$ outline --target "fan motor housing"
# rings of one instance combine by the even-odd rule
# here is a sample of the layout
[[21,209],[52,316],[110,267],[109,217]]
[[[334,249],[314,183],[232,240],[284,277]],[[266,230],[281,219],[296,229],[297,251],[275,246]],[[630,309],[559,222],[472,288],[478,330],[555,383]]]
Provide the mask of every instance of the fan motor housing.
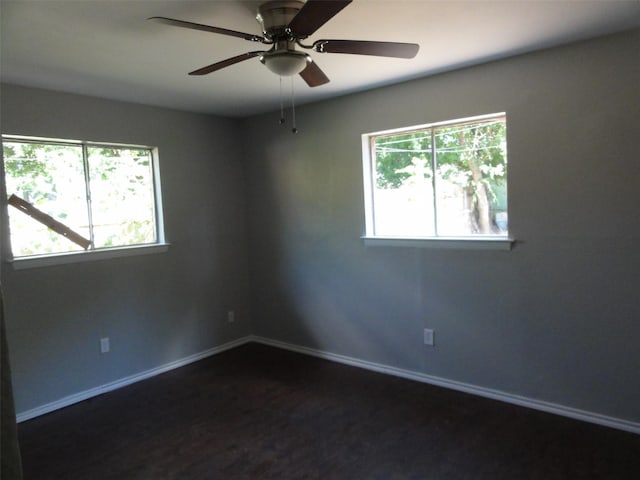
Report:
[[304,5],[304,1],[290,0],[288,1],[271,1],[259,6],[256,20],[260,23],[264,36],[271,40],[287,35],[286,28]]

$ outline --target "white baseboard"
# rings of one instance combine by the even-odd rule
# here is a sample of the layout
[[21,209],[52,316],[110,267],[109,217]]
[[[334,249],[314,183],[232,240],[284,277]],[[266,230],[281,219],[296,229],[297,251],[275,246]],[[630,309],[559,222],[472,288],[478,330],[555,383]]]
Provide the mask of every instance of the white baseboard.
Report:
[[451,389],[546,412],[621,430],[633,433],[640,434],[640,423],[599,414],[562,405],[512,394],[496,390],[425,374],[418,372],[402,369],[307,347],[300,346],[259,336],[251,336],[250,340],[259,343],[308,355],[352,366],[416,381]]
[[487,388],[381,364],[311,348],[253,335],[249,335],[149,370],[138,373],[55,401],[17,414],[17,421],[21,422],[126,386],[242,345],[253,342],[312,356],[343,364],[455,390],[563,416],[633,433],[640,434],[640,423],[599,414],[549,402],[529,398]]
[[65,397],[55,401],[17,414],[16,419],[18,423],[34,418],[85,400],[126,386],[149,378],[186,365],[247,343],[252,341],[252,337],[247,336],[177,360],[121,379]]

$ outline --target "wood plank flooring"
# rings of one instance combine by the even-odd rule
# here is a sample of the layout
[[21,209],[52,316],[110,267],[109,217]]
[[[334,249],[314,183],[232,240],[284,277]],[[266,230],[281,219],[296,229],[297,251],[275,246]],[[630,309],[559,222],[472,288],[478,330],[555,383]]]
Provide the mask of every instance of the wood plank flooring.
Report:
[[415,382],[366,371],[256,344],[249,344],[196,363],[20,424],[19,428],[25,480],[63,479],[68,480],[133,479],[137,480],[264,479],[453,479],[545,479],[587,479],[628,480],[640,478],[640,436]]

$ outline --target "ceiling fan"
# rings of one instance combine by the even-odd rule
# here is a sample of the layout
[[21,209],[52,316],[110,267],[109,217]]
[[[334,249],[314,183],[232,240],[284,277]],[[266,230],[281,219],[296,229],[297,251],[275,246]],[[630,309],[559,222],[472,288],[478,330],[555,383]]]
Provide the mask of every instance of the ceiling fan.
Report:
[[263,35],[257,35],[165,17],[152,17],[147,20],[169,25],[237,37],[271,46],[269,50],[252,51],[214,63],[190,72],[189,75],[205,75],[246,60],[256,57],[271,71],[280,76],[291,76],[298,73],[311,88],[328,83],[329,79],[305,51],[296,50],[296,46],[319,53],[338,53],[403,58],[414,58],[418,51],[419,45],[410,43],[325,39],[317,40],[310,45],[306,45],[301,42],[313,34],[321,27],[343,9],[350,4],[353,0],[289,0],[287,1],[270,1],[259,6],[256,18],[262,28]]

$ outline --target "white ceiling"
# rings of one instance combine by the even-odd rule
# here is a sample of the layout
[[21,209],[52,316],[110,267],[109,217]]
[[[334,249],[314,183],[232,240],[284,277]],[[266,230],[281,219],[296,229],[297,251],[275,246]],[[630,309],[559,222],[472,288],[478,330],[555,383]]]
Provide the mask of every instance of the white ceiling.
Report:
[[[279,108],[280,81],[255,58],[202,77],[187,76],[188,71],[252,50],[261,50],[262,45],[232,37],[168,26],[146,21],[150,16],[165,16],[260,35],[260,28],[254,17],[259,0],[0,0],[1,34],[0,79],[5,82],[232,117],[241,117]],[[313,58],[332,81],[328,84],[310,89],[298,76],[294,80],[296,103],[302,104],[534,50],[633,28],[640,27],[640,0],[511,0],[505,1],[477,0],[355,0],[306,41],[307,45],[320,38],[392,41],[418,43],[421,47],[417,57],[411,60],[353,55],[312,53]],[[283,83],[287,95],[292,87],[288,80]]]

